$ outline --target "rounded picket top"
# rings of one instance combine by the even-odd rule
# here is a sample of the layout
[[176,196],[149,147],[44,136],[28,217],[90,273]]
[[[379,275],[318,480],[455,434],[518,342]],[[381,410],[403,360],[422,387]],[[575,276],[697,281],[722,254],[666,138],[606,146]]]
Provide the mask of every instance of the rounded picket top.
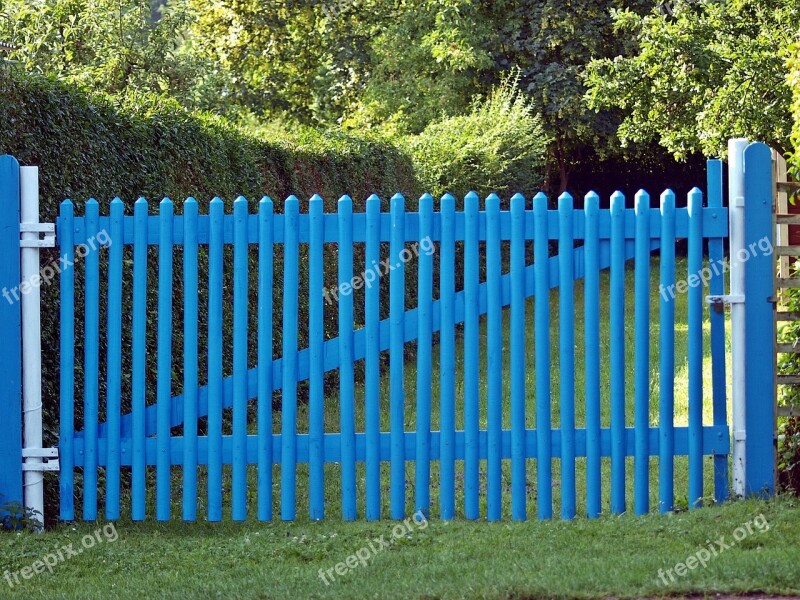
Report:
[[648,192],[641,188],[635,195],[635,203],[634,205],[635,213],[638,214],[643,211],[647,211],[650,207],[650,196]]
[[400,210],[401,211],[405,211],[405,200],[404,196],[400,193],[396,193],[391,197],[390,204],[392,211]]
[[174,204],[169,197],[165,197],[160,201],[159,206],[159,214],[166,214],[170,215],[170,216],[174,214]]
[[675,205],[675,194],[671,189],[667,188],[661,193],[660,198],[660,208],[662,215],[670,212],[674,211]]
[[548,208],[548,200],[547,195],[540,191],[535,195],[533,199],[533,203],[534,211],[546,211]]
[[464,210],[478,210],[479,205],[480,201],[478,194],[474,191],[469,191],[464,198]]
[[[12,155],[8,154],[2,154],[0,157],[0,170],[5,166],[8,168],[19,168],[19,163],[16,157]],[[7,163],[6,166],[2,163]]]
[[525,209],[526,199],[524,195],[518,192],[513,195],[510,200],[510,205],[512,209],[517,205],[521,205],[521,209],[523,210]]
[[191,196],[188,196],[184,202],[184,206],[189,205],[197,205],[197,202],[195,198]]
[[568,210],[572,209],[574,204],[572,195],[565,191],[558,198],[558,210]]
[[248,201],[247,200],[244,196],[240,195],[234,199],[234,206],[239,205],[243,203],[246,205]]
[[612,215],[620,214],[624,211],[625,207],[625,196],[621,191],[617,190],[611,196],[610,210]]
[[273,200],[268,196],[263,196],[259,202],[259,210],[266,210],[270,213],[273,209]]
[[690,216],[697,216],[702,208],[703,196],[702,191],[697,187],[693,187],[688,194],[688,211]]
[[344,209],[348,208],[352,209],[352,203],[353,205],[352,199],[349,195],[345,194],[340,197],[337,203],[337,205],[340,211],[344,208]]
[[455,211],[455,197],[449,193],[445,193],[440,200],[440,210],[445,211]]
[[316,194],[313,194],[309,200],[309,205],[313,204],[324,203],[323,199],[320,195],[315,193]]
[[299,212],[299,202],[298,198],[294,195],[289,195],[284,202],[284,213],[295,212]]
[[420,210],[432,208],[433,202],[433,198],[431,194],[426,192],[420,196],[419,201],[419,208]]
[[599,205],[600,199],[598,194],[594,191],[590,191],[585,195],[584,200],[584,210],[587,215],[593,216],[599,214]]
[[216,196],[209,202],[212,207],[221,205],[225,205],[223,201],[220,197]]
[[376,194],[374,193],[369,196],[366,200],[367,205],[371,204],[376,203],[380,204],[380,197]]
[[486,197],[485,202],[485,206],[487,210],[499,210],[500,202],[500,198],[496,193],[492,192]]

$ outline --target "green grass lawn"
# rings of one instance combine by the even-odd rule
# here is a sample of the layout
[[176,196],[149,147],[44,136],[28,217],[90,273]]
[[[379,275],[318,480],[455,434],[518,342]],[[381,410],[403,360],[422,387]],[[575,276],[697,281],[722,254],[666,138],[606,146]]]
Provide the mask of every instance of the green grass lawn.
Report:
[[[797,499],[780,498],[772,501],[744,501],[669,515],[606,517],[596,520],[511,523],[496,523],[434,520],[383,548],[374,540],[382,536],[389,542],[395,522],[343,524],[337,521],[285,523],[195,524],[118,523],[116,542],[104,541],[42,574],[11,588],[0,580],[0,597],[49,598],[231,597],[244,598],[437,598],[626,597],[686,594],[743,593],[800,594],[800,510]],[[40,535],[0,535],[4,569],[14,572],[39,560],[59,546],[71,543],[80,548],[82,537],[99,527],[91,523],[68,526]],[[718,555],[678,577],[674,568],[713,543]],[[768,525],[735,542],[736,529],[763,515]],[[365,565],[358,564],[340,577],[335,566],[366,548]],[[319,574],[333,568],[335,580],[325,584]],[[659,582],[660,568],[669,585]],[[735,544],[730,548],[718,549],[721,536],[723,545]],[[674,583],[665,572],[673,568]]]
[[[604,517],[593,522],[581,516],[573,521],[510,523],[509,472],[504,472],[504,523],[466,522],[460,517],[464,499],[457,494],[458,518],[449,524],[438,520],[438,463],[432,463],[432,517],[426,526],[411,523],[403,530],[394,521],[342,523],[339,519],[339,466],[326,465],[326,520],[318,524],[308,521],[307,467],[298,467],[298,522],[244,523],[180,523],[180,469],[174,470],[174,523],[132,523],[126,518],[117,523],[113,542],[101,533],[95,546],[57,563],[52,571],[33,575],[28,581],[15,574],[67,544],[82,549],[82,539],[104,523],[65,524],[40,536],[24,534],[0,535],[3,559],[0,597],[209,597],[428,597],[620,597],[753,592],[800,595],[800,510],[797,499],[785,497],[766,501],[747,500],[712,506],[712,463],[705,459],[706,508],[663,516],[608,515],[609,460],[603,464]],[[686,325],[686,296],[676,296],[676,425],[687,424]],[[651,314],[651,425],[658,424],[658,269],[654,260]],[[576,426],[584,425],[582,356],[583,300],[582,281],[576,283]],[[551,298],[553,425],[558,427],[558,291]],[[679,575],[676,566],[722,539],[727,546],[749,523],[752,531],[699,566]],[[633,311],[628,309],[627,419],[633,425]],[[415,368],[412,360],[406,365],[407,429],[415,428]],[[685,456],[676,459],[675,490],[678,510],[686,506],[687,468]],[[534,354],[527,356],[528,427],[535,427]],[[601,340],[608,344],[608,275],[601,275]],[[609,425],[608,362],[602,361],[602,426]],[[338,399],[335,394],[326,400],[326,431],[338,431]],[[709,348],[706,337],[704,422],[711,425]],[[536,517],[535,463],[529,461],[528,517]],[[578,459],[578,515],[585,514],[585,463]],[[658,461],[653,458],[651,472],[651,508],[657,506]],[[414,468],[411,462],[407,468],[408,513],[413,512]],[[382,378],[383,428],[388,430],[388,377]],[[481,366],[481,420],[486,423],[485,355]],[[559,515],[559,464],[554,460],[554,515]],[[364,469],[358,465],[359,515],[363,519]],[[200,474],[199,519],[205,517],[204,471]],[[363,432],[363,389],[358,390],[357,428]],[[438,428],[438,386],[433,385],[433,428]],[[457,348],[457,398],[461,397],[462,354]],[[255,470],[251,471],[250,514],[255,515]],[[382,484],[384,508],[388,513],[388,464]],[[301,404],[298,421],[300,432],[307,431],[307,412]],[[629,514],[632,510],[632,462],[629,458],[628,488]],[[533,301],[529,305],[528,341],[533,341]],[[275,467],[275,499],[279,494],[280,468]],[[435,348],[433,375],[438,381],[438,352]],[[627,284],[632,294],[634,273],[629,270]],[[508,344],[508,319],[506,314],[504,347]],[[275,432],[280,431],[280,415],[275,413]],[[153,515],[151,484],[149,518]],[[687,263],[680,262],[679,278]],[[507,409],[503,426],[509,426]],[[387,547],[376,541],[383,536]]]

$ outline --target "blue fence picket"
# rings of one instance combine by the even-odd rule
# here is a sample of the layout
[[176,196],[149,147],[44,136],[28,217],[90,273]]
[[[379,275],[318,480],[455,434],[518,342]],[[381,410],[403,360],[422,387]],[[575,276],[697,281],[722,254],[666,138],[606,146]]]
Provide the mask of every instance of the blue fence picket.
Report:
[[703,307],[703,286],[701,278],[703,266],[702,210],[702,192],[695,187],[688,194],[689,228],[687,267],[688,269],[687,280],[689,287],[687,294],[688,310],[687,326],[688,330],[688,411],[689,433],[689,472],[688,499],[690,509],[699,506],[703,495],[703,465],[702,442],[703,398],[703,325],[702,321]]
[[432,370],[432,325],[433,321],[432,308],[433,257],[428,245],[432,235],[433,199],[428,193],[419,198],[419,234],[420,240],[417,247],[418,262],[417,303],[419,316],[418,321],[416,401],[415,509],[428,517],[430,506],[430,449]]
[[[381,408],[380,403],[380,278],[376,278],[367,288],[365,294],[365,326],[366,338],[365,361],[365,383],[366,481],[366,519],[370,521],[379,520],[381,515],[380,417]],[[380,236],[381,202],[379,196],[371,195],[366,201],[366,239],[365,260],[366,268],[374,270],[379,268],[381,258]]]
[[257,465],[258,471],[258,520],[263,521],[272,521],[273,481],[273,419],[272,415],[273,377],[272,363],[273,359],[273,286],[274,281],[273,214],[273,201],[265,195],[259,203],[258,305],[258,364],[257,415],[258,449]]
[[249,251],[247,238],[248,203],[245,198],[240,196],[234,202],[233,208],[234,216],[233,299],[233,404],[232,424],[233,442],[231,500],[233,521],[242,521],[246,519],[247,511],[247,461],[246,452],[248,415],[247,379],[248,357],[248,277]]
[[486,200],[486,259],[487,303],[487,340],[486,345],[487,381],[487,516],[489,521],[498,521],[502,515],[502,453],[503,381],[503,338],[502,325],[503,321],[502,304],[500,229],[500,198],[492,193]]
[[405,302],[405,273],[401,255],[405,248],[405,202],[402,195],[396,193],[391,200],[391,234],[389,264],[391,270],[390,279],[390,424],[391,444],[390,479],[390,515],[392,519],[402,519],[405,513],[405,462],[404,417],[405,404],[404,387],[404,324]]
[[342,518],[347,521],[356,519],[356,476],[354,376],[353,354],[353,321],[354,317],[353,294],[354,283],[353,276],[353,244],[352,201],[349,196],[344,196],[338,201],[339,229],[338,262],[339,300],[339,362],[341,454],[341,482]]
[[[91,249],[88,243],[80,247],[84,255],[85,271],[84,388],[84,458],[83,491],[84,495],[83,508],[83,518],[88,521],[97,520],[98,442],[99,364],[99,251]],[[91,198],[85,205],[87,240],[95,240],[99,231],[98,223],[99,209],[98,203]]]
[[146,404],[145,377],[146,369],[147,287],[147,271],[148,253],[147,238],[148,204],[144,198],[139,198],[134,205],[133,287],[132,344],[132,462],[132,520],[137,521],[145,520],[146,510],[146,458],[145,441],[146,435],[145,416]]
[[447,193],[441,199],[440,209],[442,226],[440,248],[440,280],[439,284],[440,304],[440,420],[441,439],[440,462],[440,517],[445,520],[452,520],[455,515],[455,278],[455,198]]
[[197,201],[190,197],[184,203],[183,209],[185,224],[185,231],[183,257],[183,288],[184,332],[183,379],[184,413],[183,498],[183,520],[188,521],[195,521],[197,517],[197,492],[198,438],[197,413],[199,377],[198,370],[198,320],[199,316],[198,299],[199,286],[197,228],[198,206]]
[[[0,505],[16,502],[23,502],[22,443],[22,376],[23,369],[22,346],[22,315],[19,299],[24,284],[20,279],[21,274],[20,253],[20,217],[21,213],[20,164],[14,156],[0,154],[0,254],[4,257],[0,264],[0,286],[4,297],[0,305],[0,333],[3,343],[0,353],[0,381],[4,382],[0,396],[0,410],[3,420],[0,430]],[[71,473],[68,478],[61,477],[62,488],[67,484],[71,495],[73,479]],[[61,513],[72,512],[72,499],[67,503],[62,503]],[[66,399],[69,404],[68,411],[72,411],[73,395],[68,395]],[[0,511],[0,517],[5,517],[8,511]],[[72,354],[67,365],[72,366]]]
[[465,197],[464,210],[465,231],[464,254],[464,358],[463,363],[465,452],[464,469],[464,496],[465,518],[474,520],[480,517],[479,496],[480,474],[479,451],[479,386],[480,382],[479,363],[479,321],[480,317],[478,292],[479,286],[479,198],[473,191]]
[[172,371],[172,308],[173,288],[172,284],[173,266],[173,203],[168,197],[161,201],[159,208],[159,227],[160,235],[158,273],[157,377],[157,456],[156,479],[156,518],[160,521],[170,520],[171,496],[171,407],[172,387],[171,383]]
[[323,208],[323,199],[318,195],[314,195],[309,201],[309,225],[310,229],[309,260],[309,339],[310,361],[309,388],[309,515],[312,520],[324,519],[324,378],[323,359],[324,337],[324,310],[323,299],[331,297],[329,291],[323,297],[324,269],[324,256],[323,237],[324,233]]
[[511,282],[510,317],[510,357],[511,449],[511,502],[512,520],[523,521],[527,518],[526,450],[525,446],[526,426],[526,387],[525,382],[526,340],[525,264],[525,209],[526,199],[519,193],[511,198],[511,233],[510,256]]
[[650,277],[650,196],[641,189],[635,196],[636,233],[635,240],[634,323],[635,337],[634,408],[635,444],[634,471],[634,510],[637,515],[646,514],[649,510],[649,449],[648,444],[650,385]]
[[[74,450],[73,446],[74,428],[75,341],[74,270],[75,256],[74,239],[74,206],[70,200],[65,200],[60,207],[60,213],[64,226],[59,230],[60,250],[60,258],[67,266],[60,272],[60,315],[60,396],[59,425],[60,480],[59,484],[60,500],[60,519],[66,521],[74,520]],[[133,477],[133,497],[137,498],[137,472],[134,468]],[[142,519],[144,514],[134,510],[132,516],[134,520]],[[136,318],[134,313],[134,335],[136,331]],[[134,453],[134,462],[137,457]],[[134,368],[134,381],[136,372]]]
[[[710,313],[710,340],[712,380],[712,416],[714,425],[727,426],[726,380],[726,373],[725,354],[725,313],[714,308]],[[708,260],[711,273],[709,285],[709,294],[720,296],[724,294],[724,275],[722,267],[725,256],[724,237],[710,238],[708,244]],[[722,160],[708,160],[707,165],[707,192],[709,208],[721,208],[723,203],[722,194]],[[714,496],[716,502],[723,502],[728,499],[728,456],[724,453],[714,453]]]
[[208,494],[208,521],[220,521],[222,517],[222,496],[223,444],[222,427],[223,405],[223,241],[223,216],[224,206],[221,198],[213,198],[209,208],[209,228],[208,325]]
[[575,310],[574,296],[573,197],[564,192],[558,199],[559,227],[559,272],[560,276],[559,295],[559,343],[560,395],[561,463],[561,515],[563,519],[572,519],[576,516],[575,445],[575,367],[574,344],[574,320]]
[[602,488],[601,465],[600,364],[600,297],[598,221],[599,211],[599,196],[593,192],[586,195],[584,200],[585,234],[584,256],[585,264],[584,297],[585,377],[586,464],[586,473],[587,515],[591,518],[597,518],[601,511]]
[[549,247],[547,197],[541,192],[534,197],[534,209],[535,311],[535,334],[536,404],[538,515],[539,519],[552,519],[551,408],[550,354]]
[[[773,495],[775,486],[775,451],[774,444],[775,400],[774,393],[775,361],[764,359],[763,353],[771,348],[775,340],[773,307],[771,300],[774,294],[774,254],[772,214],[772,159],[770,147],[762,143],[752,143],[744,151],[745,245],[750,252],[745,265],[745,351],[746,440],[745,447],[747,462],[745,473],[745,490],[747,494]],[[765,389],[773,390],[768,396]]]
[[282,343],[283,349],[283,380],[281,406],[281,518],[285,521],[293,521],[296,516],[297,435],[297,378],[298,322],[298,222],[299,203],[296,197],[290,196],[284,204],[284,259]]
[[659,483],[659,511],[663,513],[672,511],[674,507],[674,407],[675,351],[675,300],[674,296],[675,274],[675,195],[670,189],[661,194],[661,221],[659,333]]
[[625,249],[624,212],[625,198],[619,191],[612,194],[610,210],[611,228],[610,251],[611,255],[610,274],[609,320],[610,352],[610,390],[611,468],[611,512],[617,514],[625,512],[625,422]]
[[123,258],[122,229],[124,206],[120,198],[115,198],[110,206],[109,256],[107,306],[107,363],[106,410],[108,426],[107,441],[106,480],[106,520],[116,520],[120,518],[120,471],[121,457],[120,440],[121,390],[122,376],[121,367],[122,325],[122,272]]

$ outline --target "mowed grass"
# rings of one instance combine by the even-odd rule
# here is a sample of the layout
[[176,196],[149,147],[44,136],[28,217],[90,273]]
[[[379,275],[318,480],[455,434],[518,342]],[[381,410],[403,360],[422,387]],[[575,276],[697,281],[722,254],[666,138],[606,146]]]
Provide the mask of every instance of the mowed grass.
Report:
[[[5,580],[0,581],[0,597],[49,598],[489,598],[630,597],[723,593],[800,594],[797,560],[800,555],[800,511],[796,499],[780,498],[769,501],[749,500],[668,515],[606,517],[596,520],[502,523],[433,520],[376,552],[361,550],[380,546],[376,538],[392,539],[393,521],[342,523],[338,521],[281,523],[117,523],[118,540],[102,543],[11,589]],[[81,538],[99,527],[93,523],[81,523],[39,535],[1,535],[0,542],[4,569],[14,572],[32,564],[62,545],[81,546]],[[712,544],[718,555],[671,581],[665,572]],[[366,560],[339,576],[334,569],[361,551]],[[770,528],[755,528],[738,543],[734,539],[761,514]],[[665,574],[668,585],[661,583],[659,569]]]
[[[118,540],[104,541],[44,573],[12,586],[0,579],[0,597],[253,597],[435,598],[486,597],[490,598],[652,596],[698,593],[746,593],[799,594],[800,514],[796,499],[748,500],[713,506],[713,471],[710,457],[705,459],[705,508],[686,512],[687,458],[678,457],[675,466],[676,514],[656,515],[658,460],[651,460],[651,516],[632,516],[633,459],[629,459],[627,478],[628,515],[608,515],[609,465],[605,458],[602,473],[604,516],[598,520],[585,519],[585,463],[579,458],[577,478],[578,519],[560,521],[560,462],[553,460],[554,521],[536,522],[536,467],[534,459],[528,465],[528,522],[510,523],[510,476],[505,463],[503,523],[468,522],[463,519],[463,471],[459,463],[457,485],[457,520],[447,523],[438,519],[438,463],[432,463],[431,517],[426,526],[411,524],[402,532],[394,521],[364,522],[364,468],[358,465],[359,521],[347,523],[340,521],[339,465],[326,465],[326,521],[316,523],[308,521],[307,466],[298,466],[297,521],[290,523],[279,522],[280,468],[274,468],[274,523],[255,521],[257,491],[254,468],[250,468],[249,519],[246,523],[229,523],[229,504],[224,523],[205,523],[205,471],[200,472],[198,523],[181,523],[180,468],[173,473],[173,522],[153,523],[153,485],[149,485],[148,523],[133,523],[126,517],[117,523]],[[2,567],[12,574],[42,558],[55,548],[71,543],[80,548],[82,538],[104,523],[65,524],[42,535],[1,535]],[[729,544],[735,530],[763,513],[770,529],[755,531],[701,567],[663,583],[657,571],[670,569],[723,536]],[[687,424],[687,297],[675,297],[676,319],[675,425]],[[658,264],[654,258],[651,283],[650,423],[657,426],[659,389]],[[601,402],[603,427],[609,426],[608,273],[601,274]],[[580,281],[575,285],[576,424],[584,426],[583,319],[583,287]],[[551,293],[551,374],[553,427],[559,426],[558,289]],[[530,350],[526,355],[527,427],[535,427],[533,300],[528,303],[527,337]],[[626,305],[626,419],[633,425],[633,310]],[[416,370],[413,358],[406,363],[406,430],[415,429]],[[707,310],[705,314],[704,424],[711,424],[711,383]],[[462,427],[463,349],[459,340],[456,356],[457,427]],[[338,431],[338,399],[335,393],[326,399],[326,431]],[[486,356],[481,350],[481,428],[486,426]],[[434,348],[433,427],[438,429],[438,346]],[[408,514],[414,512],[414,464],[409,462],[406,470]],[[388,377],[382,377],[382,430],[389,429]],[[357,431],[364,431],[363,388],[357,388]],[[381,484],[384,518],[388,517],[388,464]],[[508,314],[504,323],[504,374],[508,373]],[[358,552],[366,559],[352,568],[336,567]],[[307,431],[307,407],[299,406],[298,430]],[[504,386],[504,428],[509,427],[507,381]],[[485,518],[485,468],[482,464],[481,513]],[[627,300],[633,297],[633,271],[627,271]],[[229,502],[230,471],[226,469],[225,492]],[[481,323],[481,347],[485,347],[485,320]],[[680,261],[678,277],[685,276],[686,264]],[[280,413],[275,413],[275,431],[280,432]],[[390,542],[386,549],[374,540],[382,537]]]

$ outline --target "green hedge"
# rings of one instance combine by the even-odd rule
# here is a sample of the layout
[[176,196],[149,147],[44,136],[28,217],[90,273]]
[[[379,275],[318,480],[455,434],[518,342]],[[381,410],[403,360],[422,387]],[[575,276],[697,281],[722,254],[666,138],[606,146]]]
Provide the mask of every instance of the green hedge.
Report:
[[[276,211],[281,212],[283,199],[290,194],[297,195],[305,212],[308,198],[318,192],[325,200],[326,211],[335,211],[339,195],[351,194],[357,210],[362,210],[365,197],[374,192],[386,200],[398,190],[415,199],[421,191],[409,158],[392,145],[380,141],[338,133],[306,131],[289,135],[255,137],[215,116],[188,112],[171,100],[155,96],[115,99],[83,93],[52,80],[0,71],[0,152],[15,155],[21,164],[40,166],[41,220],[55,222],[60,201],[69,196],[76,204],[76,215],[83,215],[83,204],[90,196],[99,200],[101,214],[107,214],[109,201],[116,196],[122,197],[129,215],[136,197],[147,197],[153,214],[158,212],[157,202],[165,196],[172,197],[180,214],[182,200],[191,195],[197,198],[204,213],[211,197],[222,196],[229,212],[233,198],[241,194],[250,200],[253,213],[258,199],[267,194],[275,200]],[[43,372],[47,443],[54,443],[57,436],[59,385],[58,284],[42,288]],[[156,377],[156,280],[157,250],[151,249],[148,300],[147,374],[148,403],[153,402]],[[173,393],[180,393],[182,386],[180,249],[176,248]],[[82,329],[82,268],[76,267],[76,417],[81,427],[83,334]],[[123,403],[128,404],[130,368],[130,333],[126,332],[123,341]],[[336,284],[335,247],[326,247],[326,286]],[[105,342],[105,303],[101,284],[101,380],[104,376]],[[130,249],[126,250],[125,318],[130,316]],[[276,248],[276,315],[280,315],[281,299],[280,248]],[[327,338],[336,334],[336,307],[326,309]],[[255,363],[255,318],[251,318],[251,368]],[[280,318],[276,319],[276,357],[280,347]],[[230,374],[230,344],[226,343],[226,375]],[[42,262],[57,258],[57,251],[45,251]],[[226,340],[231,338],[231,320],[226,314]],[[306,282],[305,259],[301,257],[301,282]],[[226,306],[231,306],[230,286],[226,285]],[[204,282],[203,257],[201,252],[201,288]],[[205,337],[205,319],[201,321],[201,338]],[[201,374],[205,358],[201,339]],[[301,324],[306,309],[301,300]],[[101,419],[104,388],[101,382]],[[301,340],[305,338],[305,324],[300,331]],[[257,298],[252,293],[251,308]]]

